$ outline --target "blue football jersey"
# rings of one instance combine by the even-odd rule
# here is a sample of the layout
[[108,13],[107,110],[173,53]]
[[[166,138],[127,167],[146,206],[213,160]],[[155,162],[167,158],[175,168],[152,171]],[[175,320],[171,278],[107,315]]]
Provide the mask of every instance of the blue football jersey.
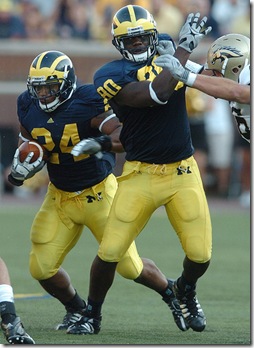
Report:
[[[108,63],[96,71],[94,78],[94,84],[99,94],[109,103],[120,120],[123,124],[123,127],[120,138],[126,152],[126,159],[130,161],[134,160],[143,162],[160,164],[176,162],[189,157],[193,154],[194,150],[192,144],[190,131],[185,102],[185,87],[180,81],[173,92],[166,105],[157,105],[152,107],[138,108],[120,105],[114,100],[114,96],[128,83],[146,80],[153,81],[162,69],[153,62],[157,55],[145,63],[137,63],[129,61],[125,59],[117,60]],[[166,35],[161,39],[169,39]]]
[[62,104],[53,112],[47,113],[40,109],[37,101],[31,99],[27,90],[19,96],[17,102],[18,117],[21,124],[31,136],[36,141],[45,147],[49,153],[49,159],[47,165],[50,181],[59,189],[70,192],[79,191],[92,186],[100,182],[112,172],[115,164],[115,155],[112,153],[104,153],[103,157],[100,161],[96,156],[90,155],[81,155],[75,158],[71,153],[72,147],[84,138],[100,136],[101,134],[98,129],[92,129],[90,126],[91,119],[105,111],[105,106],[102,99],[98,94],[92,84],[87,84],[78,88],[74,93],[71,98]]

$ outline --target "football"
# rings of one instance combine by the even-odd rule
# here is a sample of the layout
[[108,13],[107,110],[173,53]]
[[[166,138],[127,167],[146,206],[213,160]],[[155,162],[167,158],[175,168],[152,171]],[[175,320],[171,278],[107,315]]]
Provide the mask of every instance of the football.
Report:
[[48,157],[47,151],[43,146],[38,143],[34,141],[26,141],[19,146],[19,158],[21,162],[24,162],[27,156],[30,152],[33,152],[34,154],[30,161],[30,163],[31,163],[35,162],[38,158],[42,156],[44,161],[47,161]]

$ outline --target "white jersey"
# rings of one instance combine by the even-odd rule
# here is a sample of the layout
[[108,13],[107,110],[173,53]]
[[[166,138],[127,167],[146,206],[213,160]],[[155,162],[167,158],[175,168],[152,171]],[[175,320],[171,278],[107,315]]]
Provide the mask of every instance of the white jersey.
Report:
[[[234,116],[237,123],[238,129],[242,137],[249,142],[250,142],[250,105],[248,104],[241,104],[237,102],[230,102],[230,108],[231,106],[233,116]],[[239,76],[239,84],[250,85],[250,65],[247,65],[241,72]]]

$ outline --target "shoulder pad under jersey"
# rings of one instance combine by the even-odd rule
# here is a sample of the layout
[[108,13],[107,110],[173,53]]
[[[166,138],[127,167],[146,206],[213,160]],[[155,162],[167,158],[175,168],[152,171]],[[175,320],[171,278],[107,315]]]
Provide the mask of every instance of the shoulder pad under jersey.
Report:
[[29,91],[24,91],[23,93],[18,96],[17,102],[19,106],[19,107],[24,108],[26,108],[31,104],[32,100],[28,92]]
[[94,84],[97,89],[101,87],[106,83],[113,86],[114,84],[122,87],[130,82],[137,81],[137,70],[145,63],[136,63],[123,59],[119,60],[113,61],[103,66],[95,72],[94,79]]

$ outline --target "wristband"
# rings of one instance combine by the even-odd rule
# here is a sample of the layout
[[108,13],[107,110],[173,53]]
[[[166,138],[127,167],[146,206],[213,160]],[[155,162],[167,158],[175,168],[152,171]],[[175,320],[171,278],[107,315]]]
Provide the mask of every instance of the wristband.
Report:
[[23,184],[23,180],[18,180],[14,178],[10,173],[8,176],[8,180],[12,185],[17,186],[22,186]]
[[103,151],[107,151],[107,152],[111,150],[112,148],[112,142],[110,137],[106,135],[102,135],[104,136],[101,136],[93,139],[96,141],[101,145],[101,150]]
[[189,85],[187,86],[192,87],[197,77],[197,74],[190,72],[188,72],[188,76],[186,80],[186,85]]
[[167,104],[168,101],[163,102],[160,100],[158,98],[153,88],[152,87],[152,82],[150,82],[149,87],[150,96],[152,100],[159,104],[163,105]]
[[204,65],[199,64],[189,60],[188,59],[185,65],[185,68],[189,70],[194,73],[199,74],[204,70]]

